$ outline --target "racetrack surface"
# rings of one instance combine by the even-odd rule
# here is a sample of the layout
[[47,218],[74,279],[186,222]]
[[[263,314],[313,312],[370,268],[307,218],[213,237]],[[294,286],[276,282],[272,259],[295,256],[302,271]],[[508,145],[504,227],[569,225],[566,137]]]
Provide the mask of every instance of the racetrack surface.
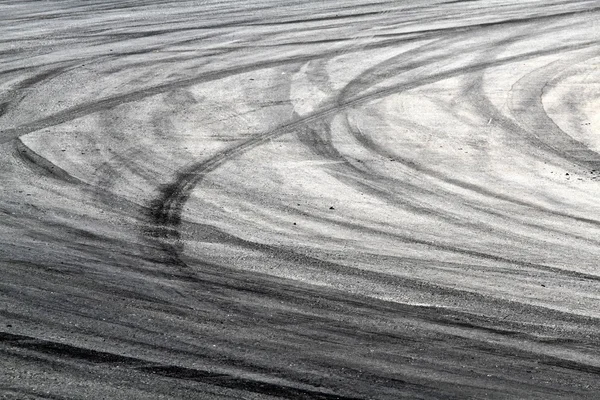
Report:
[[204,399],[597,398],[600,388],[600,135],[600,4],[596,1],[436,1],[290,0],[216,1],[0,1],[0,282],[0,399]]

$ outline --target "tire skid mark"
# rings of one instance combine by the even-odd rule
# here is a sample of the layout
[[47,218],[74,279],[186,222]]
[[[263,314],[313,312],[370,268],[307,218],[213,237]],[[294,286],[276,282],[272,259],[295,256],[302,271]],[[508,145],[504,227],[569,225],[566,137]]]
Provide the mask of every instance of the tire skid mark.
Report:
[[3,101],[0,105],[0,117],[1,117],[13,108],[16,108],[21,99],[26,95],[24,92],[39,85],[41,83],[43,83],[53,79],[61,75],[68,70],[70,66],[55,67],[29,77],[21,81],[6,94],[2,97]]
[[[493,120],[495,125],[500,126],[504,132],[517,140],[524,140],[531,145],[530,151],[538,152],[538,149],[544,149],[553,154],[556,154],[556,150],[548,146],[546,142],[522,126],[510,119],[494,106],[488,97],[484,93],[483,85],[485,70],[469,78],[463,91],[464,98],[478,109],[480,114],[483,118]],[[454,184],[487,196],[504,200],[519,205],[540,211],[544,213],[585,223],[597,225],[598,221],[587,218],[584,218],[538,205],[515,198],[502,193],[493,192],[486,188],[463,182],[457,181],[453,178],[451,178]],[[513,40],[501,42],[492,49],[482,54],[482,59],[495,59],[497,55],[513,43]],[[528,223],[527,226],[543,229],[547,231],[558,232],[548,227]],[[576,235],[571,236],[579,240],[590,240],[587,238]],[[529,35],[526,33],[518,35],[521,38],[525,38]],[[543,157],[546,155],[543,151],[538,157]]]
[[[246,240],[227,233],[213,226],[195,226],[194,232],[198,240],[205,238],[210,238],[210,242],[220,243],[274,256],[281,260],[291,263],[298,263],[305,267],[313,268],[317,273],[332,272],[336,277],[347,276],[393,287],[403,287],[425,291],[432,294],[442,294],[472,298],[481,301],[485,301],[485,296],[465,290],[442,286],[417,278],[412,278],[380,272],[367,270],[340,264],[310,256],[286,247],[272,245]],[[222,269],[232,269],[223,266]],[[204,268],[206,263],[202,262]]]
[[[0,144],[18,137],[35,131],[64,123],[103,110],[110,109],[122,104],[138,101],[164,92],[187,87],[224,78],[230,76],[258,70],[304,62],[324,57],[332,57],[339,54],[347,53],[346,48],[338,51],[314,55],[299,55],[280,60],[267,61],[263,63],[230,68],[225,70],[208,72],[202,75],[195,77],[167,83],[117,96],[105,98],[95,102],[73,107],[44,118],[12,128],[5,129],[1,134],[6,137],[0,140]],[[460,68],[441,73],[433,74],[428,78],[422,80],[418,85],[407,83],[381,89],[367,95],[352,98],[343,106],[347,108],[358,104],[385,97],[402,89],[406,90],[455,76],[497,66],[525,60],[560,51],[569,51],[599,45],[595,40],[577,45],[560,46],[550,50],[527,53],[516,56],[511,56],[492,62],[485,62],[466,68]],[[360,49],[361,51],[365,49],[380,48],[377,44],[372,47],[368,46]],[[383,46],[390,46],[389,42]]]
[[[535,22],[548,21],[586,14],[600,12],[600,6],[581,10],[576,10],[536,16],[517,18],[503,20],[469,25],[452,26],[452,27],[418,31],[415,33],[435,33],[444,34],[456,32],[462,32],[466,30],[473,31],[495,27],[509,25],[518,25]],[[320,17],[312,19],[304,19],[296,21],[288,21],[268,23],[260,23],[255,25],[276,25],[288,23],[312,22],[327,21],[334,18],[328,17]],[[360,16],[367,16],[371,15],[382,14],[381,11],[366,13],[356,14]],[[341,16],[335,16],[335,19],[349,18],[355,15],[343,15]]]
[[[547,53],[552,54],[558,51],[570,51],[590,47],[598,46],[597,42],[589,42],[575,45],[563,46],[549,50],[532,52],[516,56],[511,56],[492,61],[479,63],[467,68],[458,68],[440,73],[436,73],[415,81],[380,89],[365,95],[348,99],[333,106],[327,106],[315,112],[265,133],[251,138],[216,154],[207,160],[190,166],[180,172],[174,182],[160,188],[161,195],[150,202],[149,225],[141,228],[143,235],[163,249],[168,262],[181,267],[186,266],[179,257],[183,245],[180,240],[179,226],[181,222],[181,212],[191,193],[198,184],[203,181],[205,175],[213,171],[229,160],[267,142],[275,138],[292,132],[311,122],[327,118],[344,110],[364,104],[403,90],[408,90],[451,77],[460,76],[466,73],[477,72],[495,66],[503,65],[540,56]],[[500,257],[461,249],[458,253],[469,254],[494,260],[504,260]],[[583,218],[572,218],[580,221],[600,226],[600,221]],[[587,279],[596,280],[600,278],[594,275],[569,272]],[[426,245],[435,247],[435,243],[423,241]],[[523,262],[508,260],[522,266]]]
[[[327,315],[343,306],[349,314],[359,315],[373,311],[380,313],[390,313],[394,315],[443,325],[454,324],[458,327],[466,321],[470,321],[484,331],[496,330],[512,334],[522,328],[533,329],[529,320],[520,322],[494,319],[484,315],[447,308],[391,302],[357,294],[349,297],[346,292],[333,289],[324,291],[312,285],[292,282],[288,279],[265,274],[234,269],[221,265],[204,262],[202,266],[203,279],[191,276],[189,281],[201,284],[204,290],[214,292],[224,288],[238,292],[244,292],[258,295],[262,299],[271,299],[299,306],[314,303],[318,298],[320,308]],[[473,292],[463,291],[431,284],[423,287],[424,290],[431,290],[435,292],[465,295],[468,299],[485,304],[492,304],[494,309],[500,308],[507,313],[519,314],[523,308],[523,303],[505,299],[492,298]],[[571,324],[588,324],[599,319],[528,304],[528,309],[531,313],[549,315],[556,321],[565,321]],[[534,329],[540,342],[553,341],[552,337],[547,337],[548,330],[540,325],[538,330]],[[420,281],[408,279],[405,284],[419,287]],[[230,299],[229,307],[237,307],[235,299]],[[222,273],[226,270],[227,274]]]
[[[410,236],[387,232],[355,223],[342,221],[331,218],[321,217],[321,221],[326,221],[328,224],[341,226],[347,228],[382,236],[390,238],[402,243],[421,245],[431,249],[464,255],[480,259],[499,262],[510,265],[514,265],[542,271],[556,273],[584,280],[593,281],[600,281],[600,275],[579,272],[525,261],[469,249],[448,245],[431,240],[420,239],[416,239]],[[310,213],[303,214],[306,218],[310,217]]]
[[[570,339],[558,339],[547,335],[553,331],[542,324],[538,325],[527,320],[519,321],[508,321],[504,318],[500,320],[483,315],[440,307],[394,303],[363,296],[354,296],[353,299],[347,298],[347,293],[336,290],[325,292],[315,288],[304,288],[300,285],[291,285],[288,280],[257,274],[248,274],[248,271],[231,271],[227,275],[223,275],[223,267],[218,265],[207,265],[207,280],[202,282],[205,290],[217,293],[224,288],[237,292],[245,292],[259,297],[263,300],[271,299],[301,306],[318,299],[323,314],[307,315],[302,318],[302,314],[294,314],[292,319],[297,322],[299,317],[307,323],[321,325],[330,323],[328,313],[334,311],[357,315],[367,315],[372,312],[394,315],[403,319],[426,322],[440,327],[447,326],[466,328],[464,332],[475,330],[484,333],[530,340],[542,344],[569,343],[577,338],[577,343],[584,344],[589,342],[589,338],[574,336]],[[360,340],[376,337],[383,341],[424,341],[401,333],[372,332],[355,326],[345,328],[339,325],[345,336]],[[572,325],[589,323],[592,318],[531,305],[530,312],[550,315],[554,321],[563,321]],[[523,305],[514,301],[483,298],[483,301],[493,307],[502,307],[505,313],[519,313]],[[260,314],[252,316],[253,320],[267,324],[297,324],[269,315]],[[231,311],[240,307],[234,298],[224,299],[226,308]],[[0,311],[5,318],[16,318],[20,315]],[[142,297],[148,303],[144,306],[152,306],[155,298]],[[178,311],[172,307],[182,307],[165,303],[173,313]],[[138,329],[137,325],[120,323],[120,325]],[[478,300],[479,294],[470,294],[471,300]],[[154,330],[145,330],[151,335],[157,334]],[[244,360],[227,360],[238,364]],[[265,285],[266,282],[280,283],[276,285]],[[531,330],[530,334],[519,330]],[[261,372],[274,372],[266,369]],[[127,342],[133,344],[143,344],[135,342]],[[197,354],[202,357],[210,356]]]
[[[583,223],[589,224],[595,226],[600,227],[600,220],[583,217],[559,211],[533,203],[513,197],[513,196],[497,192],[475,184],[464,181],[436,171],[427,167],[409,160],[404,159],[384,148],[378,145],[370,138],[365,135],[358,129],[349,129],[358,141],[367,149],[385,158],[392,158],[398,162],[426,175],[439,179],[444,182],[496,200],[501,200],[506,202],[536,210],[547,214],[561,217]],[[507,121],[505,117],[498,116],[499,120]],[[491,209],[485,212],[492,213]]]
[[[471,291],[437,284],[418,278],[414,278],[358,268],[324,260],[284,247],[249,241],[232,235],[212,226],[197,226],[194,232],[198,235],[198,230],[202,231],[197,240],[201,240],[204,236],[213,242],[242,248],[274,256],[278,259],[290,263],[298,263],[305,267],[314,268],[315,272],[324,274],[331,273],[337,277],[351,277],[352,281],[361,280],[398,288],[407,288],[425,292],[429,294],[451,296],[468,300],[476,304],[488,304],[492,308],[501,308],[515,312],[523,307],[522,303],[493,296],[485,295]],[[542,314],[552,313],[555,319],[565,319],[580,318],[574,314],[558,310],[548,307],[533,305],[528,305],[529,310]],[[528,269],[540,271],[551,274],[559,274],[589,281],[589,277],[578,275],[564,274],[564,270],[531,264],[525,265]],[[518,330],[509,331],[487,327],[480,327],[470,326],[474,329],[480,329],[491,332],[522,336],[534,340],[539,340]],[[200,261],[205,276],[209,266],[220,273],[226,270],[228,276],[234,270],[230,267]],[[473,320],[477,315],[444,308],[453,315],[462,316],[461,320]],[[459,326],[461,323],[445,320],[435,320],[435,323]],[[437,309],[437,307],[405,305],[410,309]],[[419,311],[410,314],[415,318],[427,320],[431,317],[420,316]],[[255,277],[259,282],[264,282],[269,275]],[[597,319],[592,317],[580,317],[587,321]],[[235,290],[244,290],[244,283]],[[265,291],[262,295],[267,295],[269,291]],[[426,261],[418,260],[426,265]],[[410,263],[415,265],[415,260]]]
[[35,390],[27,390],[19,387],[13,386],[8,386],[0,385],[0,393],[3,393],[3,396],[16,396],[13,398],[24,399],[36,399],[59,400],[69,400],[69,398],[67,397],[60,396],[47,393],[40,397],[40,394]]
[[72,184],[76,184],[78,185],[82,183],[81,179],[76,178],[63,169],[38,154],[25,145],[19,138],[14,140],[14,154],[19,159],[29,168],[34,172],[56,179]]
[[[52,115],[15,127],[6,129],[0,132],[4,138],[0,137],[0,144],[11,140],[15,137],[19,137],[38,130],[58,125],[67,122],[101,111],[111,109],[123,104],[140,101],[146,98],[174,90],[187,88],[198,84],[210,82],[239,74],[300,63],[322,58],[329,58],[348,53],[347,48],[320,54],[299,55],[277,60],[268,60],[264,62],[250,65],[235,66],[218,71],[209,71],[199,76],[175,81],[111,97],[104,98],[92,103],[84,104],[60,111]],[[405,38],[365,46],[359,49],[351,50],[352,52],[386,47],[392,44],[406,42]],[[170,61],[182,61],[198,58],[195,56],[183,57]],[[18,68],[13,71],[19,71],[23,68]]]
[[[111,180],[128,171],[148,181],[154,172],[147,153],[125,153],[111,158],[96,171],[102,176],[93,184],[70,182],[68,169],[55,172],[55,165],[25,146],[19,137],[45,124],[52,126],[129,102],[134,102],[175,89],[258,69],[336,57],[349,49],[322,54],[296,55],[288,60],[274,60],[266,53],[266,61],[172,82],[79,105],[50,116],[0,132],[0,141],[15,157],[41,177],[55,179],[61,189],[75,183],[102,206],[132,205],[125,213],[135,221],[128,238],[111,238],[99,233],[86,238],[86,228],[75,228],[65,233],[58,224],[36,222],[48,229],[39,236],[48,242],[52,232],[59,232],[59,243],[69,246],[69,236],[82,234],[82,243],[72,243],[92,269],[103,263],[105,275],[115,270],[135,271],[170,282],[185,282],[181,296],[158,296],[151,286],[135,288],[135,280],[123,282],[122,292],[112,286],[122,284],[100,278],[99,304],[107,293],[133,298],[141,311],[145,305],[160,313],[180,315],[188,324],[166,317],[151,323],[128,319],[123,325],[145,337],[109,334],[115,348],[106,343],[98,347],[76,344],[111,331],[89,325],[87,333],[80,328],[64,327],[43,333],[44,337],[64,333],[73,344],[41,339],[37,335],[0,332],[0,352],[11,357],[30,357],[44,369],[58,368],[64,376],[78,379],[89,364],[105,371],[117,368],[125,390],[131,382],[140,394],[174,396],[165,385],[188,387],[190,398],[203,395],[200,384],[236,390],[254,395],[298,399],[396,398],[401,397],[446,398],[522,396],[549,397],[590,395],[583,386],[598,377],[597,319],[553,309],[451,288],[410,277],[397,279],[381,273],[350,268],[283,246],[256,242],[231,235],[217,228],[185,220],[182,214],[185,203],[207,175],[234,158],[283,135],[295,134],[320,156],[344,162],[327,167],[326,173],[395,203],[400,189],[386,189],[387,182],[367,167],[350,161],[332,145],[330,127],[332,118],[393,93],[455,75],[419,76],[414,83],[391,84],[371,92],[375,83],[385,84],[385,74],[376,69],[363,78],[372,85],[354,86],[341,104],[327,104],[307,117],[294,116],[291,121],[248,140],[235,144],[205,161],[194,160],[169,183],[158,186],[158,196],[142,206],[120,198]],[[404,305],[281,278],[185,258],[181,234],[198,231],[216,243],[250,250],[319,270],[380,282],[464,299],[482,308],[468,312],[468,304],[454,309],[408,304]],[[45,315],[44,295],[30,291],[25,275],[2,284],[9,299],[36,298],[35,329],[52,327],[54,314]],[[103,304],[105,311],[94,315],[85,299],[69,299],[67,290],[64,302],[53,300],[64,325],[72,315],[76,321],[110,315],[121,308]],[[526,18],[509,11],[518,18],[474,26],[486,29],[496,26],[509,27],[578,14],[578,10]],[[485,33],[464,23],[459,28],[441,29],[430,37]],[[226,15],[240,3],[220,1],[204,10],[211,16]],[[434,251],[466,251],[434,240],[419,243]],[[37,396],[41,394],[10,384],[0,390],[10,390],[9,396]],[[381,48],[427,36],[380,41],[361,48]],[[105,2],[96,10],[136,7],[136,2]],[[332,217],[322,221],[362,232],[364,225],[341,222]],[[410,240],[410,235],[395,235],[382,229],[368,228],[373,235]],[[249,45],[222,51],[221,56],[231,57],[254,48]],[[486,59],[461,72],[467,76],[476,70],[485,71]],[[48,271],[31,279],[52,278],[58,282],[60,273]],[[87,281],[93,294],[95,272],[89,271],[81,280]],[[411,181],[400,186],[410,192],[425,190]],[[540,266],[546,275],[562,274],[562,269]],[[582,274],[566,276],[596,282],[600,278]],[[199,361],[198,368],[182,367],[183,359]],[[384,67],[390,74],[401,73],[393,61]],[[521,265],[524,278],[539,265]],[[225,321],[224,330],[202,331],[204,325],[215,327]],[[524,372],[539,367],[541,372],[535,380]],[[427,211],[416,200],[405,202],[416,210]],[[429,59],[412,63],[415,69],[437,60]],[[43,251],[38,251],[39,262],[51,267]],[[506,265],[514,265],[510,257],[491,260]],[[140,245],[128,253],[120,247],[128,244]],[[468,256],[490,260],[485,251]],[[102,376],[96,381],[108,387],[110,380]],[[237,14],[232,26],[244,29]],[[404,327],[414,321],[421,325],[416,329]],[[592,216],[585,224],[600,225]],[[15,315],[22,319],[27,313],[19,309]],[[493,309],[491,317],[477,311]],[[87,8],[71,15],[86,16]],[[532,4],[536,14],[544,5]],[[193,307],[184,312],[170,307]],[[22,265],[22,271],[39,267]],[[118,280],[122,275],[112,274],[109,279]],[[28,380],[37,372],[26,371]],[[163,125],[165,137],[172,132]],[[69,337],[75,332],[83,341]],[[163,5],[159,0],[143,3]],[[349,3],[344,12],[354,12]],[[396,27],[385,18],[385,26]],[[264,8],[278,7],[275,1]],[[509,64],[508,58],[495,61]],[[469,261],[459,264],[471,268]],[[518,274],[513,267],[506,272]],[[78,279],[65,285],[77,285]],[[145,34],[136,28],[134,34]]]
[[[331,168],[336,169],[343,168],[348,173],[357,173],[370,180],[377,180],[376,176],[366,173],[352,164],[333,147],[328,139],[321,138],[316,131],[323,132],[329,129],[326,125],[316,129],[307,127],[304,133],[298,133],[299,140],[316,153],[327,159],[343,162],[342,164]],[[389,74],[389,68],[396,64],[396,59],[409,58],[413,53],[418,54],[429,47],[436,49],[449,44],[443,41],[427,45],[390,58],[368,69],[352,81],[339,93],[337,103],[345,97],[347,89],[355,82],[374,82],[376,78],[383,77],[384,80]],[[345,174],[335,174],[336,178],[347,183],[351,181],[359,185],[361,189],[380,199],[384,199],[390,204],[399,203],[418,214],[432,215],[450,222],[457,220],[441,212],[436,212],[430,208],[416,207],[399,197],[377,188],[373,184],[363,183],[355,176],[350,178]],[[347,127],[358,141],[366,148],[373,150],[377,147],[376,153],[386,158],[391,158],[410,168],[445,181],[453,179],[410,161],[401,158],[374,144],[374,142],[365,136],[347,121]],[[466,223],[473,228],[478,230],[490,228],[491,226],[479,223]],[[508,45],[520,39],[524,35],[503,40],[497,45]],[[425,190],[415,186],[409,186],[404,192],[408,193]],[[500,216],[500,214],[478,207],[479,211]],[[408,184],[393,179],[394,186]],[[459,180],[459,186],[465,189],[465,184]],[[427,191],[430,195],[435,195],[435,191]],[[509,236],[515,236],[512,231]],[[358,93],[365,88],[357,90]],[[508,217],[502,216],[503,220]],[[482,59],[491,59],[483,57]]]
[[[432,217],[449,222],[460,222],[460,219],[437,210],[421,202],[414,204],[417,200],[413,198],[407,198],[409,193],[416,192],[430,193],[426,189],[407,182],[380,176],[357,166],[339,152],[331,143],[329,125],[323,121],[318,121],[299,129],[296,133],[302,143],[315,154],[332,161],[339,161],[340,164],[328,167],[334,172],[329,174],[339,181],[359,188],[363,191],[375,197],[384,201],[388,204],[411,212],[420,215]],[[385,189],[383,185],[391,185]],[[325,139],[320,135],[326,134]]]
[[[600,220],[591,219],[577,216],[555,210],[525,201],[503,193],[499,193],[486,188],[445,175],[417,163],[399,158],[398,155],[391,152],[374,143],[374,141],[363,134],[357,129],[350,129],[355,137],[364,147],[385,158],[392,158],[405,165],[420,172],[436,178],[453,185],[473,192],[488,197],[509,202],[515,204],[538,210],[546,213],[574,220],[580,222],[600,226]],[[501,115],[497,111],[489,116],[506,126],[508,132],[514,132],[515,130],[523,132],[523,128]],[[465,76],[471,74],[466,72],[476,72],[485,71],[487,68],[466,68]],[[491,112],[493,106],[487,100],[483,104],[486,108],[487,113]],[[342,92],[337,101],[338,104],[344,104],[347,100]],[[363,77],[357,77],[355,81],[367,80]],[[493,68],[493,62],[479,61],[484,64],[490,63]],[[580,48],[576,44],[575,49]],[[548,52],[541,52],[545,55]],[[511,40],[506,43],[514,42]],[[451,76],[457,76],[455,73]],[[554,51],[550,51],[550,55]]]
[[[74,176],[67,171],[56,164],[43,157],[23,143],[18,137],[12,143],[13,153],[13,157],[21,162],[26,167],[38,175],[53,179],[69,185],[75,185],[77,189],[86,192],[102,197],[104,204],[108,205],[113,204],[118,204],[120,209],[124,214],[131,215],[138,215],[148,209],[145,205],[134,202],[118,194],[105,190]],[[92,232],[82,230],[80,234],[85,236],[94,235]],[[65,227],[58,225],[54,228],[62,231]],[[45,221],[46,224],[53,226],[51,221]],[[103,240],[108,240],[108,238],[103,238]],[[48,239],[52,238],[49,235]]]
[[325,399],[354,400],[359,398],[338,395],[315,390],[305,389],[257,380],[238,377],[232,375],[173,365],[165,365],[142,359],[117,354],[109,352],[99,351],[57,342],[39,339],[27,336],[0,332],[0,343],[14,347],[32,350],[57,357],[62,360],[69,359],[96,364],[115,364],[144,373],[182,380],[191,381],[196,381],[233,389],[239,389],[265,395],[269,395],[289,399]]
[[588,170],[593,169],[600,170],[600,155],[583,144],[577,141],[560,129],[546,113],[542,101],[545,87],[548,81],[561,72],[569,65],[576,64],[598,56],[598,50],[566,61],[559,60],[537,69],[525,75],[514,84],[511,90],[511,97],[508,104],[510,110],[522,126],[521,130],[534,137],[557,155],[570,161]]
[[[598,221],[586,219],[582,220],[581,218],[546,208],[542,208],[537,205],[526,202],[500,193],[496,193],[489,190],[436,172],[426,167],[421,166],[415,163],[401,158],[385,149],[378,146],[369,138],[364,135],[357,129],[352,129],[351,125],[348,123],[349,130],[353,133],[354,137],[366,148],[371,150],[385,158],[393,158],[400,163],[427,175],[435,177],[453,185],[495,198],[532,208],[563,217],[577,220],[581,222],[591,223],[596,225]],[[511,38],[502,41],[498,45],[509,45],[520,38]],[[354,80],[359,82],[372,80],[362,75]],[[479,224],[472,224],[475,229],[483,229]],[[338,103],[343,102],[343,97],[344,91],[342,91]],[[369,70],[376,71],[379,64]],[[508,236],[513,236],[515,235],[507,230]],[[366,71],[363,75],[367,75],[372,71]],[[386,60],[383,64],[388,64],[390,60]],[[482,58],[489,60],[490,56]],[[349,167],[345,163],[342,167]],[[483,212],[494,212],[489,210]],[[362,188],[366,186],[363,183]],[[480,206],[478,210],[482,210]],[[333,151],[329,150],[330,154]],[[388,74],[381,74],[385,76]],[[351,82],[347,87],[353,83]]]
[[[581,10],[577,10],[545,15],[520,18],[516,18],[477,24],[455,26],[444,28],[438,28],[412,31],[411,33],[420,34],[446,35],[449,33],[462,33],[467,32],[476,34],[480,30],[486,30],[490,28],[503,27],[506,25],[520,25],[541,22],[548,22],[565,18],[582,15],[596,13],[600,11],[600,7],[593,7],[595,8]],[[396,35],[395,33],[387,35]]]
[[[435,218],[441,221],[458,224],[469,227],[474,230],[479,230],[487,232],[498,226],[476,221],[466,221],[458,216],[453,216],[442,210],[438,211],[431,206],[423,203],[414,204],[415,200],[408,197],[410,193],[419,192],[430,195],[436,196],[437,192],[405,182],[375,175],[360,168],[351,163],[332,146],[329,138],[324,139],[316,132],[324,132],[329,130],[328,126],[318,122],[311,125],[323,125],[317,129],[307,126],[297,133],[301,142],[316,154],[333,161],[340,161],[341,164],[328,167],[337,172],[329,173],[341,182],[348,184],[385,202],[390,205],[409,210],[413,213]],[[428,175],[439,177],[435,173],[409,161],[380,149],[380,151],[376,153],[385,157],[392,158],[398,162],[420,172],[432,172]],[[477,206],[472,202],[465,203],[482,213],[492,215],[507,221],[507,216],[484,207]],[[503,237],[508,238],[515,237],[515,233],[505,229]],[[542,230],[560,232],[538,225],[528,224]],[[357,138],[370,139],[357,132],[353,132]],[[371,149],[371,145],[365,146],[362,139],[358,141],[365,147]],[[348,129],[354,131],[349,122],[347,125]],[[329,221],[334,225],[337,221]],[[523,235],[522,239],[529,239]],[[384,189],[382,185],[388,186]]]
[[[138,362],[144,363],[144,360],[119,355],[66,345],[59,343],[40,340],[28,336],[0,333],[0,341],[7,342],[13,346],[22,347],[29,348],[42,353],[59,353],[62,359],[66,356],[92,363],[116,363],[133,364],[134,369]],[[434,322],[438,322],[443,326],[450,325],[469,330],[476,329],[493,334],[502,336],[522,338],[517,332],[503,329],[481,327],[472,322],[468,323],[453,321],[458,314],[433,308],[411,307],[395,304],[391,307],[396,310],[395,314],[407,317],[423,317],[419,309],[432,311],[426,315]],[[540,355],[536,353],[517,353],[511,345],[491,348],[484,344],[485,339],[476,339],[474,343],[470,343],[470,347],[477,346],[504,357],[522,357],[533,360],[540,360]],[[559,365],[564,362],[571,367],[576,367],[580,370],[595,370],[593,365],[570,361],[550,356],[543,356],[542,360],[546,361],[552,365]],[[379,340],[390,341],[405,340],[399,336],[388,337],[384,334]],[[172,369],[185,376],[187,371],[197,377],[195,370],[190,371],[186,369],[180,370],[178,366]],[[355,303],[351,302],[343,307],[348,307],[348,313],[355,306],[365,307],[366,304]],[[379,302],[383,307],[381,311],[389,309],[390,305],[383,302]],[[371,302],[375,306],[368,309],[378,310],[377,302]],[[373,340],[372,332],[365,332],[369,337]],[[161,371],[164,366],[158,364],[158,370]],[[152,370],[156,365],[150,365],[148,369]],[[288,294],[299,300],[292,293]],[[347,332],[354,334],[354,329]],[[401,309],[406,311],[397,314]],[[335,295],[335,293],[329,293],[328,296]],[[24,346],[18,344],[25,342]],[[292,290],[298,291],[299,287]],[[171,365],[165,367],[170,369]],[[260,280],[257,284],[261,284]]]

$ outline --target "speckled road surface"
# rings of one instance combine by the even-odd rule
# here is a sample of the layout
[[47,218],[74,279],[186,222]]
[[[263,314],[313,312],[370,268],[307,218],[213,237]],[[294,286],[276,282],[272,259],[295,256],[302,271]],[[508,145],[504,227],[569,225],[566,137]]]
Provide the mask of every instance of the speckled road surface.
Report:
[[597,1],[279,1],[0,1],[0,399],[209,399],[596,398],[600,392],[600,5]]

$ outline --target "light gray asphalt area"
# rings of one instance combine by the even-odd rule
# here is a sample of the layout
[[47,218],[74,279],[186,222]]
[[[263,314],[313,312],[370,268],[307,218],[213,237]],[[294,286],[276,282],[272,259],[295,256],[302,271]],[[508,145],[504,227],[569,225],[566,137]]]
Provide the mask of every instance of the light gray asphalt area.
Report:
[[0,399],[203,399],[596,398],[600,388],[599,242],[600,107],[600,4],[588,1],[211,1],[0,1]]

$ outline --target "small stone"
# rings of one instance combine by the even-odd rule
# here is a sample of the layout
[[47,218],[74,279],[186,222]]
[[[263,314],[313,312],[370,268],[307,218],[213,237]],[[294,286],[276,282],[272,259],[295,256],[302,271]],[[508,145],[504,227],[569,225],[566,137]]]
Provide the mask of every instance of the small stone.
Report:
[[332,210],[336,209],[332,206],[328,209]]

